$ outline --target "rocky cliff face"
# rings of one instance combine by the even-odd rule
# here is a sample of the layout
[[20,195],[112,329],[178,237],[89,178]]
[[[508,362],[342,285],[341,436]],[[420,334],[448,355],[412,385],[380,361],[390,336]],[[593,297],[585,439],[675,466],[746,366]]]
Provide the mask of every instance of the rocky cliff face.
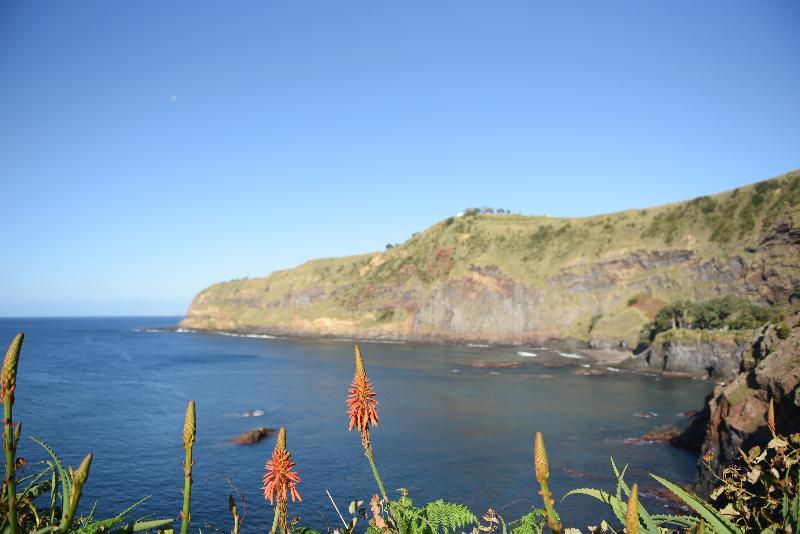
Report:
[[[674,445],[698,450],[702,453],[697,466],[696,491],[707,496],[715,486],[716,480],[711,472],[720,473],[722,466],[740,457],[739,449],[746,451],[755,445],[764,446],[771,437],[767,424],[767,412],[770,399],[774,402],[777,432],[786,435],[797,432],[800,427],[800,313],[781,324],[762,327],[753,336],[743,354],[741,373],[726,386],[718,386],[706,400],[703,410],[687,431],[673,441]],[[705,465],[703,457],[708,458],[711,470]]]
[[[433,226],[388,251],[351,257],[317,260],[261,278],[231,281],[211,286],[196,296],[181,327],[307,336],[338,336],[384,339],[505,343],[537,343],[550,338],[574,338],[601,346],[634,346],[640,329],[664,303],[679,299],[698,300],[734,293],[763,303],[785,298],[800,285],[800,171],[785,176],[726,193],[667,206],[578,219],[492,215],[454,217]],[[693,357],[676,348],[669,350],[668,366]],[[727,368],[720,347],[715,369]],[[652,357],[654,365],[663,364],[666,352]]]
[[748,340],[739,332],[697,331],[669,331],[658,335],[651,345],[623,362],[621,366],[631,369],[662,372],[687,373],[697,378],[719,381],[726,381],[735,378],[739,372]]

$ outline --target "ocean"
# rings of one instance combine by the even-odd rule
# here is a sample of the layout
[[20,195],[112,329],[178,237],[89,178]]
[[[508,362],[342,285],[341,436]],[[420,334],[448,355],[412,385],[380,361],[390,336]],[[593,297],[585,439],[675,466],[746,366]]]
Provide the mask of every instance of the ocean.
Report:
[[[177,517],[182,501],[182,422],[188,400],[197,401],[197,437],[192,504],[193,525],[206,531],[231,531],[226,495],[240,493],[246,502],[243,532],[262,532],[271,526],[272,510],[261,494],[261,478],[275,442],[273,437],[251,446],[232,445],[229,439],[254,427],[287,427],[289,445],[302,480],[298,488],[304,502],[290,505],[290,516],[301,515],[300,524],[323,529],[341,524],[325,492],[329,491],[344,514],[351,500],[369,501],[376,488],[357,433],[348,432],[345,398],[353,373],[353,341],[341,340],[299,340],[239,337],[163,330],[176,325],[177,318],[140,317],[132,318],[0,318],[0,341],[6,346],[18,330],[26,333],[19,369],[14,414],[24,427],[18,454],[33,464],[45,454],[29,435],[47,442],[66,463],[77,466],[88,451],[95,455],[81,505],[84,513],[95,503],[98,516],[111,516],[145,496],[150,498],[137,508],[141,516]],[[567,526],[584,527],[612,517],[603,505],[581,495],[559,500],[570,489],[587,486],[614,489],[610,458],[630,466],[625,479],[644,488],[657,486],[649,471],[683,484],[694,475],[695,455],[661,443],[635,444],[628,441],[659,425],[688,425],[681,412],[700,408],[712,384],[687,379],[664,379],[621,372],[599,377],[576,376],[573,368],[543,368],[529,354],[548,352],[540,348],[496,348],[477,346],[444,346],[363,342],[361,346],[370,378],[378,393],[380,424],[372,432],[376,461],[389,493],[405,487],[416,505],[440,498],[467,504],[478,517],[491,507],[509,521],[542,504],[532,470],[534,432],[543,431],[550,460],[551,485],[558,509]],[[476,360],[522,362],[523,368],[479,368],[468,364]],[[579,354],[569,350],[565,359],[580,363]],[[644,500],[657,511],[666,503]],[[261,416],[243,417],[245,411],[263,411]]]

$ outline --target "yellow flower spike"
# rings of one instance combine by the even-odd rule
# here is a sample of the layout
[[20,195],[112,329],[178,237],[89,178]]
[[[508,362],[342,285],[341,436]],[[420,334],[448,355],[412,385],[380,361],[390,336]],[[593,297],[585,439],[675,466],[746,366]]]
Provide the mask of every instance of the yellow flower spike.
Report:
[[626,524],[626,530],[628,534],[638,534],[639,530],[638,492],[638,485],[634,483],[631,490],[627,505]]
[[8,348],[5,357],[2,368],[2,373],[0,379],[0,395],[4,404],[9,402],[13,405],[14,399],[14,391],[16,384],[16,378],[20,352],[24,337],[24,333],[18,333],[14,338]]
[[554,501],[548,485],[549,469],[545,446],[541,432],[537,432],[535,436],[534,447],[534,465],[536,478],[541,488],[540,493],[542,497],[548,525],[554,534],[560,534],[562,531],[562,525],[558,520],[555,511],[553,507]]
[[24,337],[24,333],[19,333],[14,338],[8,348],[0,373],[0,400],[3,404],[3,446],[6,463],[5,468],[5,481],[4,486],[7,493],[6,508],[8,512],[8,529],[11,534],[17,534],[18,530],[17,517],[16,478],[16,465],[15,461],[16,447],[20,435],[14,429],[12,409],[16,384],[17,370],[20,352]]
[[767,423],[773,437],[777,436],[776,435],[775,417],[774,408],[774,403],[773,399],[770,399],[767,416]]
[[191,492],[193,479],[192,478],[192,468],[194,463],[193,456],[193,448],[196,438],[196,410],[194,400],[189,400],[185,414],[183,430],[183,444],[185,451],[185,457],[183,466],[184,472],[183,506],[180,514],[181,522],[181,534],[188,534],[191,517]]
[[534,448],[534,464],[537,481],[546,480],[549,478],[549,469],[545,446],[541,432],[536,432]]
[[195,401],[190,400],[187,407],[185,415],[183,431],[183,445],[185,449],[191,448],[194,445],[196,436],[196,418]]
[[365,368],[362,355],[360,349],[359,345],[356,344],[354,349],[355,367],[355,376],[361,376],[365,375]]
[[275,449],[281,451],[286,451],[286,430],[284,426],[280,427],[276,441]]

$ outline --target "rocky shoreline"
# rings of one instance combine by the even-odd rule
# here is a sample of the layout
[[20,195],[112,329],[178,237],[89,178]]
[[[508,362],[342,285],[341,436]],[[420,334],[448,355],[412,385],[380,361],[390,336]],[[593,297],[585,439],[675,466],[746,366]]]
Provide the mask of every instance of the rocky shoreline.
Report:
[[[684,378],[705,380],[718,383],[734,376],[729,369],[739,361],[744,350],[742,345],[731,351],[724,365],[719,365],[718,369],[726,369],[724,373],[708,373],[708,357],[704,350],[708,345],[704,343],[687,343],[676,345],[672,350],[679,350],[696,355],[695,359],[690,358],[674,359],[668,364],[669,358],[651,359],[649,350],[638,353],[629,349],[615,348],[592,348],[590,344],[579,340],[550,338],[537,343],[532,347],[526,343],[477,343],[469,339],[403,339],[388,337],[350,337],[269,331],[262,329],[241,329],[229,330],[176,327],[159,329],[165,331],[188,333],[196,333],[245,338],[278,339],[309,341],[329,341],[355,343],[399,344],[424,346],[431,345],[462,347],[473,349],[522,349],[534,351],[541,349],[557,352],[565,350],[576,351],[588,356],[588,361],[598,366],[614,366],[614,371],[592,372],[586,371],[579,373],[588,376],[599,376],[621,371],[647,375],[655,375],[665,378]],[[544,357],[535,363],[545,366],[564,367],[570,366],[579,367],[578,361],[555,363]],[[675,361],[680,361],[680,365],[676,365]]]
[[[536,357],[535,361],[516,360],[498,361],[477,359],[458,362],[462,366],[485,369],[518,369],[533,365],[545,367],[576,367],[575,374],[596,377],[623,372],[666,378],[691,378],[717,382],[715,389],[705,400],[702,410],[687,415],[691,420],[688,428],[682,431],[674,428],[658,427],[628,442],[635,444],[659,442],[696,451],[699,455],[696,478],[692,488],[699,494],[708,496],[723,465],[737,459],[740,449],[745,450],[754,445],[763,445],[769,438],[766,411],[770,400],[775,401],[777,430],[786,434],[800,429],[800,312],[780,324],[771,324],[758,329],[743,343],[740,336],[731,338],[733,342],[716,339],[670,339],[665,343],[638,352],[582,347],[576,340],[558,340],[557,344],[549,347],[537,346],[526,350],[539,352],[516,351],[522,356]],[[326,341],[449,345],[481,350],[526,348],[526,345],[492,344],[475,344],[467,340],[432,343],[428,340],[354,339],[332,336],[290,335],[253,330],[230,331],[176,328],[170,330],[252,338],[314,340]],[[566,353],[560,350],[578,351]]]
[[674,445],[699,452],[694,490],[704,496],[708,496],[714,487],[723,466],[740,458],[741,450],[747,451],[754,446],[763,446],[772,438],[767,423],[767,413],[770,400],[774,403],[777,434],[787,435],[800,430],[800,312],[782,323],[766,325],[755,332],[743,352],[740,372],[730,383],[718,385],[706,399],[702,410],[685,431],[670,442]]

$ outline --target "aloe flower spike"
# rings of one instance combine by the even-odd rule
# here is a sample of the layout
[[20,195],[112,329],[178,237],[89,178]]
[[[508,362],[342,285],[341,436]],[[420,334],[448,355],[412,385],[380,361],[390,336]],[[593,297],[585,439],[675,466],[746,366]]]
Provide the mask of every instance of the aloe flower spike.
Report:
[[263,478],[264,498],[274,505],[274,514],[271,534],[279,532],[283,534],[287,533],[287,496],[291,496],[292,501],[303,501],[297,489],[300,479],[297,472],[293,471],[295,463],[286,447],[286,429],[281,426],[278,435],[271,459],[266,462],[265,466],[266,472]]
[[554,534],[561,534],[562,527],[556,516],[553,506],[554,500],[550,491],[548,482],[549,474],[549,469],[545,446],[541,432],[537,432],[535,436],[534,447],[534,465],[536,478],[541,488],[540,492],[544,503],[548,526]]
[[773,399],[770,399],[768,410],[767,417],[768,426],[770,430],[773,437],[776,437],[775,415],[774,408],[774,403]]
[[187,407],[185,415],[183,431],[183,445],[185,449],[184,472],[183,506],[181,514],[181,534],[187,534],[191,517],[190,516],[191,493],[192,479],[192,469],[193,463],[192,454],[196,436],[196,417],[195,404],[194,400],[190,400]]
[[68,506],[65,510],[62,518],[62,522],[58,531],[65,533],[69,532],[71,524],[77,509],[82,493],[82,489],[88,477],[91,464],[93,457],[92,453],[88,453],[78,468],[71,472],[72,482]]
[[635,482],[631,489],[627,505],[626,522],[626,530],[628,534],[639,534],[639,523],[638,500],[638,486]]
[[12,417],[12,409],[14,401],[14,395],[19,357],[24,337],[24,333],[19,333],[13,339],[7,350],[0,377],[0,398],[4,405],[4,424],[3,441],[6,464],[5,477],[5,485],[7,489],[8,513],[9,525],[11,534],[18,534],[17,518],[16,482],[15,478],[16,470],[15,459],[18,434],[16,438]]
[[360,347],[355,344],[354,353],[355,372],[346,402],[348,406],[349,424],[350,432],[355,428],[360,434],[363,447],[377,484],[385,502],[389,500],[375,463],[370,434],[370,426],[378,426],[378,418],[376,393],[367,375]]

